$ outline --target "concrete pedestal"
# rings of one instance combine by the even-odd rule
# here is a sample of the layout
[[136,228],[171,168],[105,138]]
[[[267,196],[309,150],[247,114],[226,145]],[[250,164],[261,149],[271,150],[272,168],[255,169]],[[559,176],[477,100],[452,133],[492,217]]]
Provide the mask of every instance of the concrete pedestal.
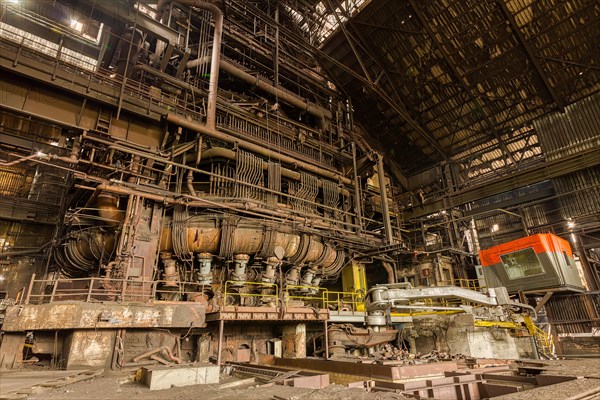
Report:
[[175,386],[179,387],[184,386],[204,384],[214,384],[219,382],[219,367],[212,365],[199,365],[193,366],[185,365],[183,366],[161,366],[142,368],[142,377],[141,382],[150,388],[150,390],[158,390],[167,389]]
[[283,342],[282,340],[283,348],[283,358],[306,358],[306,324],[299,323],[301,324],[291,324],[283,327]]

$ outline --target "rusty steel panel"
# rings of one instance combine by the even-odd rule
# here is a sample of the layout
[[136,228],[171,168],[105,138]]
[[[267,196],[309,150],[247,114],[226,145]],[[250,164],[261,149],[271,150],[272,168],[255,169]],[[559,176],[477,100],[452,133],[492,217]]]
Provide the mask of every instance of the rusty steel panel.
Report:
[[422,377],[443,376],[445,371],[452,371],[458,369],[457,362],[443,362],[409,366],[390,366],[370,364],[360,364],[349,362],[314,359],[301,359],[277,358],[274,365],[285,367],[350,375],[393,381]]
[[179,304],[124,305],[114,304],[103,304],[75,302],[34,305],[29,304],[13,306],[7,309],[3,330],[10,332],[37,330],[91,329],[120,328],[145,328],[166,327],[173,328],[206,327],[204,306],[193,303]]
[[284,385],[288,385],[293,387],[315,389],[321,389],[329,386],[329,374],[320,374],[322,375],[307,376],[297,377],[286,379],[284,379]]

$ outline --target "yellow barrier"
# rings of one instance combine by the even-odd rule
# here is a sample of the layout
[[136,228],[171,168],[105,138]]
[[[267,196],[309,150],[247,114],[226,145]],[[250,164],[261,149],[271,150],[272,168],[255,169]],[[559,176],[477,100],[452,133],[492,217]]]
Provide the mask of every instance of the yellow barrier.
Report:
[[322,297],[320,294],[312,295],[304,295],[294,294],[291,292],[298,292],[305,291],[310,293],[311,292],[317,291],[317,293],[321,291],[327,291],[327,289],[319,287],[312,286],[294,285],[286,285],[285,290],[285,296],[286,306],[290,300],[316,301],[319,307],[323,307]]
[[364,311],[364,292],[354,292],[332,291],[325,290],[323,293],[323,308],[329,308],[329,304],[335,304],[339,309],[347,305],[351,306],[353,311]]

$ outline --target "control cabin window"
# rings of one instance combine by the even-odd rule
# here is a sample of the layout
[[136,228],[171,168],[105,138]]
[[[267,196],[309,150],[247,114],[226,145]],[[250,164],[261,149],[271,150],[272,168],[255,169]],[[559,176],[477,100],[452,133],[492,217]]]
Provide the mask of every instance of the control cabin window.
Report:
[[532,247],[525,249],[506,254],[500,255],[502,262],[509,279],[511,280],[525,278],[527,277],[541,275],[545,273],[544,269]]

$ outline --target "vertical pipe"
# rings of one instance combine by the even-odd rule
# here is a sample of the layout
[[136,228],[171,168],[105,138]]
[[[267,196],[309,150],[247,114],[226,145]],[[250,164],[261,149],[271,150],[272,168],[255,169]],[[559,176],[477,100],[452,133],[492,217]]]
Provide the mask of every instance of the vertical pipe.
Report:
[[382,216],[384,225],[386,244],[393,244],[393,234],[390,216],[389,211],[388,199],[387,195],[385,177],[384,173],[383,158],[382,154],[377,154],[377,171],[379,183],[381,203],[382,212]]
[[356,207],[355,213],[357,218],[356,225],[358,225],[358,233],[360,234],[362,230],[362,206],[361,201],[359,180],[357,167],[356,152],[356,145],[354,141],[351,144],[353,164],[354,174],[355,203],[355,209]]
[[273,56],[273,60],[274,76],[273,82],[275,87],[279,87],[279,16],[280,6],[279,1],[277,1],[275,9],[274,19],[276,24],[274,37],[275,45]]
[[209,11],[213,13],[215,27],[213,39],[213,45],[211,57],[211,64],[207,110],[206,126],[209,128],[214,129],[216,125],[216,116],[217,96],[220,60],[221,45],[223,28],[223,15],[221,11],[216,5],[208,3],[192,1],[179,1],[183,4],[188,4]]
[[217,358],[217,365],[219,366],[221,365],[222,355],[223,340],[224,328],[224,320],[221,318],[219,321],[219,335],[218,346],[217,353],[218,351]]
[[328,336],[328,323],[326,319],[324,322],[324,337],[325,355],[325,359],[328,360],[329,358]]

